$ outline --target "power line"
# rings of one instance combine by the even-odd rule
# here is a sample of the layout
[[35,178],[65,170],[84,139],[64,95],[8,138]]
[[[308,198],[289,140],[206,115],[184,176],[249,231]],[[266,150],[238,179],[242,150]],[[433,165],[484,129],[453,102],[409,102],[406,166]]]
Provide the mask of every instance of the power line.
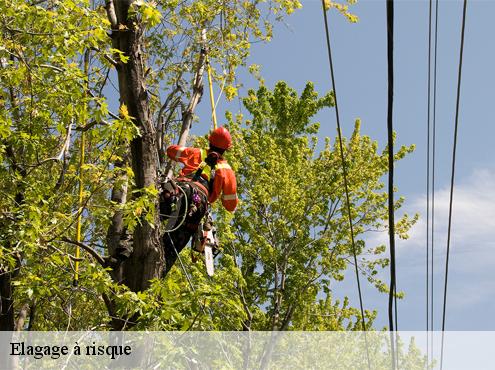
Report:
[[[429,0],[429,7],[428,66],[428,104],[427,143],[427,244],[427,256],[426,301],[427,332],[431,330],[431,343],[427,334],[427,357],[431,348],[431,355],[433,359],[433,341],[434,319],[434,248],[435,192],[436,152],[436,115],[437,69],[438,25],[438,8],[439,4],[438,0],[435,1],[435,18],[434,43],[433,90],[433,116],[431,121],[431,71],[432,27],[432,0]],[[430,216],[430,208],[431,210],[431,219]]]
[[[394,176],[393,117],[394,71],[393,67],[394,19],[394,0],[386,0],[387,22],[387,50],[388,72],[388,98],[387,121],[388,153],[388,169],[389,173],[388,182],[388,212],[390,255],[390,266],[391,280],[390,284],[388,309],[391,338],[392,356],[392,369],[398,367],[398,359],[396,356],[396,343],[397,337],[392,333],[398,329],[397,320],[397,305],[396,282],[395,228],[394,205],[394,198],[393,194],[394,188]],[[395,305],[395,327],[394,324],[394,303]]]
[[[432,142],[432,185],[431,192],[432,190],[431,207],[431,292],[430,290],[431,298],[431,330],[434,331],[434,246],[435,224],[435,188],[436,180],[435,182],[436,166],[436,113],[437,91],[437,64],[438,32],[438,24],[439,2],[440,1],[436,0],[435,13],[435,29],[434,52],[433,88],[433,101]],[[432,332],[431,350],[433,355],[433,334]]]
[[427,211],[426,216],[426,324],[427,358],[428,363],[429,347],[429,333],[428,335],[429,327],[429,265],[430,261],[429,250],[429,228],[430,222],[429,218],[430,212],[430,201],[429,197],[430,193],[430,102],[431,94],[430,90],[431,86],[431,40],[432,32],[431,28],[432,18],[432,0],[429,0],[429,20],[428,43],[428,67],[427,110],[427,162],[426,167],[427,171],[426,176]]
[[[330,40],[328,23],[324,0],[322,0],[322,7],[324,19],[327,47],[332,84],[332,88],[334,93],[334,97],[336,117],[338,135],[341,158],[342,162],[343,176],[346,199],[347,210],[349,221],[352,250],[356,276],[359,299],[361,315],[362,330],[366,332],[365,320],[362,295],[361,290],[356,251],[353,226],[350,205],[350,199],[347,178],[347,169],[344,157],[342,137],[337,98],[337,96],[332,57]],[[368,367],[370,369],[370,361],[367,343],[366,344]],[[366,335],[365,340],[366,342]]]
[[455,171],[456,155],[457,141],[458,125],[459,113],[460,93],[462,73],[462,67],[464,44],[465,26],[465,22],[467,6],[467,0],[464,0],[462,22],[460,52],[458,74],[457,94],[456,103],[455,123],[454,132],[454,138],[452,158],[451,180],[450,187],[449,212],[448,223],[447,244],[445,272],[444,291],[443,304],[442,327],[441,360],[440,367],[442,370],[443,364],[443,359],[444,337],[446,312],[447,296],[448,272],[451,234],[452,216],[453,198],[454,187]]

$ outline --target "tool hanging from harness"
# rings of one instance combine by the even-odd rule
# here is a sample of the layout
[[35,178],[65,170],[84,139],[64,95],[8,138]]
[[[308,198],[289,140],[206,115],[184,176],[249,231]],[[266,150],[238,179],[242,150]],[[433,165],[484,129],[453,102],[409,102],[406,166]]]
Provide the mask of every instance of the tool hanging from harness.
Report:
[[[192,239],[191,246],[193,250],[204,254],[206,269],[209,276],[213,276],[214,273],[213,260],[219,253],[219,246],[216,229],[213,224],[213,220],[209,211],[204,217]],[[193,262],[197,261],[196,257],[192,255]]]

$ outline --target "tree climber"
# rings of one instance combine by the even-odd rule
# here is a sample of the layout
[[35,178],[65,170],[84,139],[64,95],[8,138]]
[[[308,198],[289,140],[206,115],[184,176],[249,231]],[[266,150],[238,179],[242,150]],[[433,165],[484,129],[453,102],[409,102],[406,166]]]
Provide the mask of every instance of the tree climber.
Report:
[[[221,194],[222,205],[230,212],[234,211],[238,202],[236,191],[236,178],[233,170],[221,155],[232,146],[231,135],[225,127],[218,127],[208,137],[210,146],[208,150],[191,147],[181,147],[177,145],[173,145],[167,148],[167,154],[170,159],[183,163],[184,166],[179,173],[179,177],[168,181],[163,184],[160,196],[160,215],[162,220],[168,220],[163,238],[166,263],[164,274],[168,272],[177,259],[177,255],[187,244],[192,236],[198,231],[198,227],[207,211],[209,204],[215,202]],[[106,263],[109,267],[115,268],[122,262],[129,258],[133,250],[132,245],[132,235],[124,230],[118,247],[114,255],[105,257]],[[187,199],[183,199],[184,194]]]
[[[167,147],[167,157],[184,165],[177,178],[164,184],[160,200],[160,213],[166,221],[168,217],[167,230],[163,236],[164,240],[166,265],[165,274],[169,271],[175,262],[178,253],[186,246],[190,239],[197,231],[200,223],[207,211],[209,203],[213,203],[221,196],[222,204],[228,211],[233,212],[238,202],[236,191],[236,178],[234,172],[222,155],[227,150],[232,146],[232,140],[229,131],[223,127],[218,127],[209,135],[209,150],[192,147],[181,147],[177,145]],[[187,199],[181,199],[184,195]]]

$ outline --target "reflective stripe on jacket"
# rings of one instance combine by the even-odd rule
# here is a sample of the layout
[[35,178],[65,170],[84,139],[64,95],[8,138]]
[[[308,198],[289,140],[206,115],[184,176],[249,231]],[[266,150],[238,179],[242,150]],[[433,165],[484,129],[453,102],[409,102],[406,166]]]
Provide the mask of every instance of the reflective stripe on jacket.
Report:
[[[215,202],[222,193],[222,204],[230,212],[234,211],[238,202],[236,191],[237,190],[235,173],[225,159],[220,159],[215,168],[212,189],[210,189],[208,200],[211,203]],[[183,163],[184,166],[179,173],[180,176],[185,176],[193,174],[198,168],[202,161],[206,159],[207,151],[191,147],[181,147],[177,145],[172,145],[167,148],[167,156],[173,160]],[[205,166],[202,173],[202,177],[209,181],[211,175],[211,170],[209,166]]]

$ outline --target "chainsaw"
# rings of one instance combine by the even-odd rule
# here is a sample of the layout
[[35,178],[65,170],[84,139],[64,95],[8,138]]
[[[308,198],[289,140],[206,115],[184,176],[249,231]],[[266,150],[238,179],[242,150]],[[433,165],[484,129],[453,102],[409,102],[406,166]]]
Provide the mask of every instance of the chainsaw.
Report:
[[[200,223],[197,231],[194,235],[192,241],[192,249],[200,253],[204,253],[206,270],[208,275],[213,277],[214,271],[214,267],[213,260],[215,256],[219,253],[219,245],[218,240],[216,234],[216,229],[213,224],[213,220],[209,214],[205,217],[206,221]],[[196,262],[196,259],[193,254],[193,262]]]

